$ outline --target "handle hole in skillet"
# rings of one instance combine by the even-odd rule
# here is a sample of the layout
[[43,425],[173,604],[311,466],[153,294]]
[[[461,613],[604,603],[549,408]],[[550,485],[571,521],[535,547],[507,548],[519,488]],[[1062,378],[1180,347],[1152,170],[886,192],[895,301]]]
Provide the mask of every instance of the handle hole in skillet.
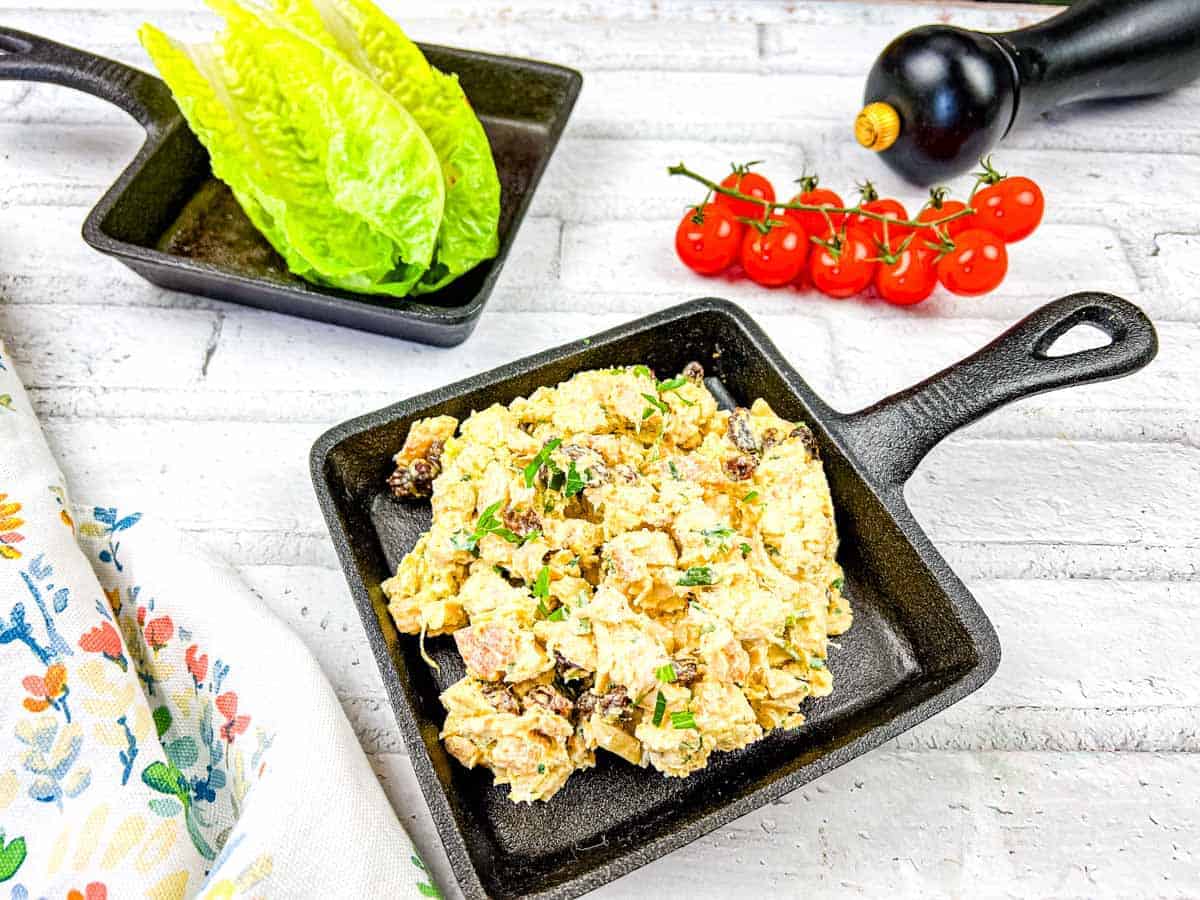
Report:
[[1069,328],[1055,339],[1050,345],[1042,351],[1044,356],[1053,358],[1067,356],[1087,351],[1111,346],[1114,341],[1113,337],[1101,328],[1091,323],[1081,322]]

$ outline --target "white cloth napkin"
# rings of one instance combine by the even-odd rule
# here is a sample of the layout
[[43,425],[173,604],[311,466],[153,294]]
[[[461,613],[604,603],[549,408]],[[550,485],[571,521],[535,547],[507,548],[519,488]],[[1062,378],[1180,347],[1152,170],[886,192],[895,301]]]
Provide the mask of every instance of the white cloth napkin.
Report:
[[228,568],[121,505],[74,507],[5,348],[0,343],[0,832],[0,897],[161,898],[440,896],[379,785],[331,688],[307,648]]

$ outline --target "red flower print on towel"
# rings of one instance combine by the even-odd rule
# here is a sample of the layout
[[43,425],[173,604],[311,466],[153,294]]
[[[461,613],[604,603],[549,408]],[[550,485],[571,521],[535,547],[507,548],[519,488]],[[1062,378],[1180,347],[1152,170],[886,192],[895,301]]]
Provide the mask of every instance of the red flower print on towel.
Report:
[[169,616],[163,616],[149,621],[144,627],[144,636],[150,647],[156,652],[165,647],[174,634],[174,626],[172,620]]
[[144,627],[146,619],[147,613],[146,607],[138,607],[136,613],[136,619],[139,627]]
[[194,644],[187,648],[185,655],[185,661],[187,669],[193,680],[195,690],[199,690],[208,670],[208,654],[198,654],[198,645]]
[[127,662],[122,651],[122,646],[119,634],[109,622],[105,621],[98,626],[92,629],[82,636],[79,641],[79,647],[87,652],[98,652],[119,666],[123,671],[127,671]]
[[221,736],[227,743],[231,743],[237,735],[244,733],[248,728],[251,717],[247,715],[237,716],[238,700],[237,694],[230,691],[219,695],[215,701],[216,707],[226,720],[220,729]]
[[67,900],[107,900],[107,890],[105,884],[98,882],[92,882],[87,885],[82,893],[74,888],[67,892]]
[[69,690],[67,683],[67,670],[63,664],[56,663],[49,666],[44,676],[29,675],[22,680],[22,685],[31,696],[24,698],[22,706],[31,712],[37,713],[52,707],[63,712],[68,723],[72,720],[66,701]]

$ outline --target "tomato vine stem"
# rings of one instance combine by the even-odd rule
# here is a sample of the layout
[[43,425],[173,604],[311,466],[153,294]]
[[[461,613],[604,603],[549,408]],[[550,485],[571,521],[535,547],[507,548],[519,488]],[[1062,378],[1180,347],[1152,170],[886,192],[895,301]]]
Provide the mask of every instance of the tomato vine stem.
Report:
[[937,229],[950,222],[975,213],[975,209],[969,205],[958,211],[936,220],[919,221],[914,219],[901,220],[865,209],[860,205],[849,207],[838,207],[798,203],[769,201],[726,187],[691,170],[682,162],[668,168],[668,175],[683,176],[698,182],[710,191],[755,204],[764,207],[764,219],[775,209],[820,212],[826,215],[832,214],[858,215],[883,222],[886,231],[888,224],[919,229]]

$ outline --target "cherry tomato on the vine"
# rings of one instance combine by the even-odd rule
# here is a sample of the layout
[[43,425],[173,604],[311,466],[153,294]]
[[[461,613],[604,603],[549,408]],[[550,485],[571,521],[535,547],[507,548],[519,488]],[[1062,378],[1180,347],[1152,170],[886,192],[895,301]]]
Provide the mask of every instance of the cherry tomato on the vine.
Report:
[[[758,173],[749,171],[742,167],[731,173],[722,180],[721,186],[770,202],[775,200],[775,191],[768,179]],[[728,210],[736,217],[760,220],[764,219],[765,207],[753,202],[718,193],[714,201]]]
[[744,228],[725,208],[709,203],[697,209],[689,210],[678,226],[675,241],[676,251],[682,262],[692,270],[703,275],[716,275],[728,268],[737,258],[740,250]]
[[[784,216],[794,221],[810,236],[829,237],[831,232],[830,221],[835,232],[840,229],[845,218],[845,213],[824,213],[815,211],[793,210],[784,210]],[[822,188],[817,188],[795,195],[790,202],[814,206],[845,208],[842,199],[835,191]]]
[[971,229],[960,234],[954,238],[955,247],[937,262],[937,272],[939,280],[952,293],[964,296],[974,296],[984,294],[996,288],[1002,281],[1007,271],[1007,252],[1003,240],[992,232],[981,229]]
[[1031,234],[1040,223],[1044,210],[1044,197],[1038,185],[1029,178],[1018,176],[1005,178],[978,191],[972,200],[972,206],[977,210],[971,218],[972,227],[985,229],[999,236],[1007,243],[1019,241]]
[[[890,198],[873,199],[860,205],[863,210],[881,215],[894,220],[905,220],[909,218],[904,206],[897,200]],[[862,228],[867,231],[878,245],[884,244],[884,223],[875,218],[854,214],[850,219],[850,228]],[[889,223],[887,227],[887,244],[894,248],[909,234],[913,231],[912,227]]]
[[874,246],[868,233],[857,229],[850,229],[840,241],[840,251],[835,255],[827,246],[815,245],[810,261],[809,272],[813,285],[820,291],[830,297],[845,298],[861,292],[870,285],[876,267]]
[[898,254],[896,262],[890,263],[885,260],[879,262],[875,277],[876,288],[882,299],[891,304],[899,306],[915,305],[928,298],[938,283],[937,269],[934,252],[926,247],[911,245]]
[[748,228],[742,244],[741,255],[742,266],[748,278],[759,284],[768,287],[778,287],[792,282],[801,274],[808,254],[809,241],[803,230],[793,222],[786,220],[775,220],[766,234],[754,227]]
[[[941,207],[925,206],[916,217],[919,222],[934,222],[945,219],[966,209],[966,204],[961,201],[950,199],[941,201]],[[940,226],[938,230],[952,238],[959,233],[972,227],[973,214],[954,219]],[[934,229],[930,227],[924,230],[918,235],[917,240],[924,240],[938,241],[938,237],[933,233]]]

